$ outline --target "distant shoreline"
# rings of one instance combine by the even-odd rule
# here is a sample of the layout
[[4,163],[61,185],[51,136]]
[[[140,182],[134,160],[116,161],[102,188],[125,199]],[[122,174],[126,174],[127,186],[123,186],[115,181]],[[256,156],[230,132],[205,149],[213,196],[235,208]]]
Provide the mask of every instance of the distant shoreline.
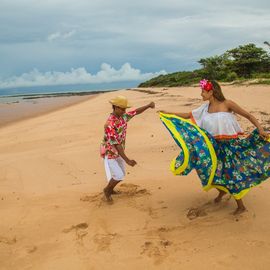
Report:
[[26,96],[18,101],[14,101],[3,103],[0,102],[0,128],[5,127],[14,123],[31,118],[46,114],[80,103],[93,98],[100,94],[104,93],[100,91],[101,92],[95,93],[92,92],[87,94],[70,94],[64,93],[58,94],[42,94],[34,96],[30,95],[23,95]]
[[[85,101],[93,98],[101,94],[123,90],[136,90],[136,88],[126,88],[122,89],[96,90],[92,91],[68,92],[40,93],[30,94],[17,94],[6,96],[0,96],[0,128],[13,124],[20,121],[35,117],[56,111]],[[144,89],[139,91],[145,91]]]
[[78,92],[74,91],[66,92],[55,92],[49,93],[51,92],[39,93],[20,94],[6,95],[0,95],[0,103],[4,103],[2,102],[6,99],[7,100],[12,99],[16,100],[16,97],[18,100],[35,99],[43,98],[62,97],[81,96],[85,96],[99,94],[109,92],[116,91],[119,89],[112,89],[108,90],[103,90],[97,91],[99,90],[91,91],[82,91]]

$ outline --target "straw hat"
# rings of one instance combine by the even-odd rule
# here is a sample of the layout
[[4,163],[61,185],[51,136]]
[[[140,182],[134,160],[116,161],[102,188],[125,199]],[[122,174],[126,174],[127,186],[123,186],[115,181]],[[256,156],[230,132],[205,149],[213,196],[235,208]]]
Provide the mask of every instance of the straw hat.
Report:
[[120,96],[117,96],[114,98],[108,101],[111,103],[111,104],[121,108],[130,108],[131,106],[131,105],[128,101],[126,97],[122,96],[118,95]]

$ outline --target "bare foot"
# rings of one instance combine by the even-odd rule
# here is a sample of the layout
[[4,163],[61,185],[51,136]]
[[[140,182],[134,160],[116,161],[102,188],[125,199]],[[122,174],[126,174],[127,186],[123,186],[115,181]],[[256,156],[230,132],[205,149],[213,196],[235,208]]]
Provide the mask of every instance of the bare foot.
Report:
[[222,197],[221,196],[217,196],[214,200],[215,203],[220,203],[222,199]]
[[107,202],[111,204],[113,203],[113,200],[109,191],[105,188],[104,187],[103,191]]
[[238,207],[233,213],[233,215],[239,215],[248,210],[244,207]]
[[226,193],[226,192],[219,190],[219,194],[218,195],[214,200],[215,203],[220,203],[223,197]]
[[118,191],[113,190],[111,194],[114,195],[118,195],[122,192]]

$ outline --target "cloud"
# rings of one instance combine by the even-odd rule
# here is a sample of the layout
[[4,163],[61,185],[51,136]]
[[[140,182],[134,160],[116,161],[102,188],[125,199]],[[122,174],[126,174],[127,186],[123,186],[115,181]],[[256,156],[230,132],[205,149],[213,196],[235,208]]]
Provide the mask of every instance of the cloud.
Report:
[[72,37],[76,32],[77,31],[73,30],[72,31],[64,33],[58,32],[53,33],[49,35],[47,39],[49,40],[47,41],[52,41],[58,39],[66,39]]
[[36,69],[35,69],[28,73],[25,73],[19,76],[14,76],[0,81],[0,89],[40,86],[72,85],[77,84],[87,84],[110,83],[114,82],[135,81],[144,81],[150,79],[154,77],[162,74],[166,74],[165,70],[153,73],[143,73],[138,69],[133,68],[129,63],[125,63],[117,70],[107,63],[103,63],[100,70],[96,74],[92,74],[87,71],[84,67],[73,69],[67,72],[59,72],[55,71],[47,72],[43,73]]
[[1,0],[0,8],[0,77],[9,77],[27,72],[35,67],[39,70],[56,70],[67,71],[72,67],[76,68],[83,67],[89,72],[94,73],[103,62],[119,67],[123,63],[128,62],[142,70],[149,72],[164,69],[169,72],[200,67],[197,61],[201,58],[223,53],[229,49],[252,42],[259,46],[264,46],[263,42],[270,36],[270,0],[222,0],[217,3],[213,0],[198,1],[194,0],[185,1],[181,0],[139,0],[135,1],[117,0],[90,0],[51,0],[41,1],[37,4],[37,0]]

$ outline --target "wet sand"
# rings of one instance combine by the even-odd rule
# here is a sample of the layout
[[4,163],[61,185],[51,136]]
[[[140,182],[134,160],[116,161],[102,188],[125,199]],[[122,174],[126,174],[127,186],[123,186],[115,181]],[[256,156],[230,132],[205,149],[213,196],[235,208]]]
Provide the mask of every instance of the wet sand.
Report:
[[49,97],[30,99],[21,99],[20,101],[14,102],[4,103],[0,103],[0,128],[7,125],[12,124],[18,121],[38,116],[54,111],[85,101],[94,97],[99,94],[88,94],[90,95],[78,96],[69,96]]

